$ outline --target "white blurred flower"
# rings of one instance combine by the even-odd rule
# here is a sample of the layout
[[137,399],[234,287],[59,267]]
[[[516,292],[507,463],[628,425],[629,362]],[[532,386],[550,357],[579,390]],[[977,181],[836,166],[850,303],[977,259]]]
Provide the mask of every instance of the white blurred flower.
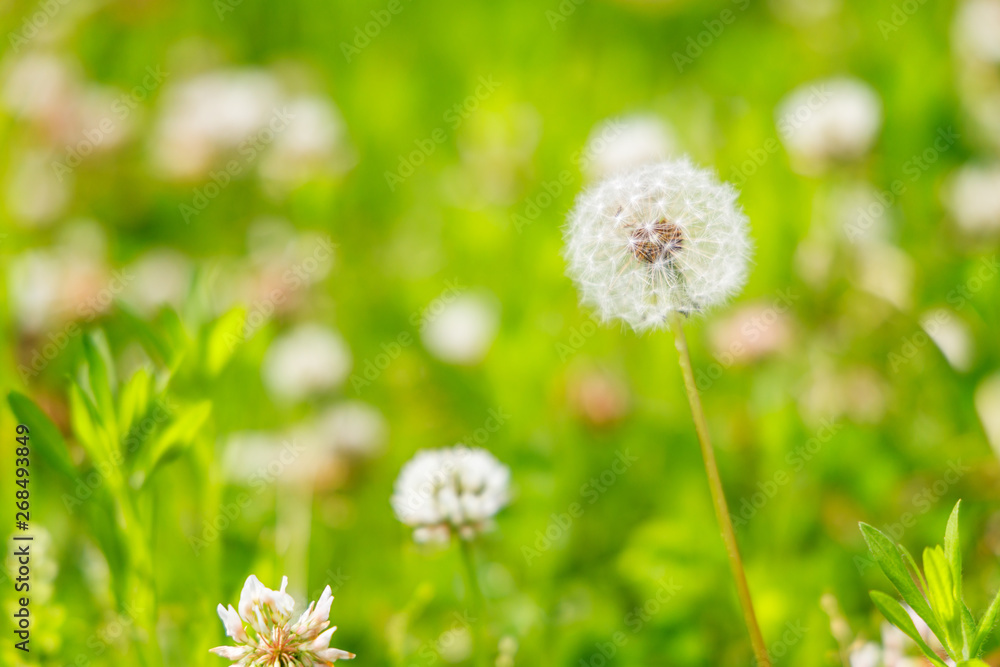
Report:
[[975,406],[989,442],[997,456],[1000,457],[1000,374],[994,374],[981,382],[975,390]]
[[594,127],[588,138],[582,159],[585,170],[590,179],[597,180],[668,159],[677,149],[677,144],[673,131],[663,120],[652,114],[638,114],[605,120]]
[[1000,232],[1000,165],[994,164],[989,166],[966,165],[959,169],[950,179],[943,196],[945,205],[961,230],[971,235],[992,234]]
[[39,123],[51,131],[65,124],[66,114],[70,112],[73,99],[78,91],[78,68],[63,58],[42,52],[30,52],[21,57],[8,61],[3,68],[2,100],[5,108],[15,114]]
[[770,0],[769,4],[772,11],[782,21],[795,25],[806,27],[831,16],[841,9],[841,0]]
[[852,78],[840,77],[808,84],[795,89],[781,101],[776,111],[778,132],[797,169],[806,173],[817,171],[833,162],[857,159],[864,155],[872,145],[882,124],[882,107],[877,93],[865,82]]
[[262,368],[265,386],[274,398],[287,401],[296,401],[337,387],[343,382],[350,370],[352,362],[350,350],[341,336],[329,328],[316,324],[303,324],[275,339],[266,352]]
[[346,171],[355,164],[355,154],[347,141],[345,124],[339,110],[328,100],[319,96],[305,96],[290,100],[285,107],[291,119],[289,126],[276,136],[262,159],[260,166],[261,174],[265,179],[289,185],[296,185],[318,175],[336,175]]
[[391,503],[398,518],[403,523],[414,528],[414,539],[418,542],[447,542],[453,533],[468,541],[491,528],[493,516],[509,502],[509,488],[510,471],[486,450],[458,445],[450,448],[419,451],[402,469],[396,481]]
[[71,200],[73,179],[71,174],[65,173],[57,174],[52,167],[53,155],[44,151],[30,151],[12,164],[7,180],[5,191],[7,208],[12,218],[27,227],[36,227],[49,225],[59,218],[66,210]]
[[449,300],[442,297],[440,311],[428,314],[421,327],[421,338],[426,348],[437,358],[448,363],[463,365],[475,365],[484,359],[496,335],[499,325],[499,308],[495,298],[488,293],[471,290]]
[[925,312],[921,317],[920,321],[923,328],[941,351],[951,366],[955,369],[963,372],[970,369],[972,361],[972,337],[968,329],[955,313],[946,309],[939,309]]
[[280,589],[276,591],[267,588],[252,574],[247,580],[241,593],[238,607],[218,605],[218,613],[229,636],[237,646],[221,646],[209,650],[214,653],[242,666],[269,665],[312,667],[331,665],[338,660],[355,658],[354,654],[328,646],[337,626],[330,627],[329,615],[333,599],[331,588],[326,586],[318,602],[310,602],[307,609],[293,622],[294,599],[286,593],[287,577],[283,577]]
[[752,246],[748,237],[748,222],[737,204],[737,193],[730,185],[719,182],[711,171],[695,167],[687,158],[644,167],[604,181],[580,195],[565,231],[567,269],[580,291],[583,303],[596,309],[604,320],[621,319],[637,331],[664,326],[670,312],[693,313],[721,303],[739,291],[745,283]]
[[792,341],[792,319],[787,313],[788,303],[769,304],[758,302],[740,307],[728,316],[713,322],[710,333],[714,356],[725,366],[735,363],[747,363],[775,353],[779,353],[790,348]]
[[850,667],[883,667],[881,646],[873,642],[867,642],[851,652],[849,657],[850,663]]
[[201,177],[211,169],[220,158],[238,149],[249,137],[262,129],[276,112],[282,101],[282,93],[278,82],[268,72],[249,69],[212,71],[170,86],[164,90],[160,115],[152,136],[153,163],[166,178],[189,179]]
[[859,286],[866,291],[890,303],[900,310],[906,310],[911,306],[915,269],[913,260],[901,249],[886,243],[868,243],[858,247],[856,277]]
[[959,5],[952,28],[952,39],[957,49],[981,61],[989,63],[1000,63],[1000,0],[966,0]]
[[375,455],[384,447],[388,429],[387,423],[381,412],[372,406],[361,401],[346,401],[325,410],[316,420],[316,430],[336,453],[352,456],[366,457]]
[[167,248],[159,248],[148,251],[129,266],[128,271],[135,277],[126,290],[123,298],[142,313],[149,314],[166,305],[179,309],[189,291],[193,274],[193,267],[191,262],[183,253]]

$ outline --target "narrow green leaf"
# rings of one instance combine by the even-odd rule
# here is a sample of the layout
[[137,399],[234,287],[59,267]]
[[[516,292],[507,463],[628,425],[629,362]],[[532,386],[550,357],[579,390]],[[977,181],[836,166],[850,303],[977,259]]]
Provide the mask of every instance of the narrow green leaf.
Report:
[[208,417],[211,411],[211,401],[203,401],[188,408],[175,419],[153,442],[144,452],[141,464],[137,466],[138,480],[140,487],[146,484],[160,464],[190,445]]
[[961,655],[965,647],[962,641],[962,623],[958,605],[954,598],[951,571],[943,550],[940,546],[925,549],[923,558],[925,575],[928,583],[927,596],[934,611],[944,626],[947,641],[945,643],[954,655]]
[[145,414],[149,406],[152,379],[149,373],[144,369],[140,368],[124,385],[119,395],[119,419],[118,424],[120,433],[127,437],[136,420]]
[[910,551],[903,545],[896,545],[897,547],[904,557],[911,570],[911,574],[917,581],[920,585],[923,591],[927,591],[927,582]]
[[861,523],[860,527],[873,558],[906,602],[928,625],[932,632],[944,643],[946,637],[943,627],[908,573],[899,551],[894,543],[884,534],[868,524]]
[[122,317],[145,350],[153,357],[159,360],[167,367],[173,367],[175,360],[175,353],[168,341],[162,336],[148,323],[142,317],[120,302],[116,302],[116,307]]
[[989,667],[991,666],[981,660],[975,659],[971,659],[973,660],[968,660],[957,663],[957,667]]
[[205,357],[204,361],[207,372],[211,376],[217,375],[229,360],[244,337],[243,329],[246,318],[245,308],[237,307],[224,314],[210,326],[205,345]]
[[29,440],[34,452],[38,452],[50,466],[61,472],[74,481],[78,478],[78,473],[69,456],[67,445],[58,428],[38,406],[28,397],[13,390],[8,396],[8,403],[19,422],[25,424],[29,429]]
[[116,448],[118,443],[117,418],[112,384],[114,379],[109,360],[105,358],[99,346],[99,340],[96,334],[89,334],[83,338],[84,349],[88,372],[88,381],[101,423],[107,431]]
[[961,501],[959,500],[956,504],[948,520],[944,540],[944,552],[952,572],[954,588],[954,598],[960,602],[962,598],[962,564],[959,525],[959,517]]
[[998,591],[988,609],[980,621],[974,638],[972,643],[970,652],[972,656],[978,656],[981,651],[986,641],[992,633],[998,617],[1000,614],[1000,591]]
[[944,663],[922,638],[910,616],[897,600],[879,591],[871,591],[870,595],[874,604],[887,619],[915,642],[928,659],[937,667],[946,667]]

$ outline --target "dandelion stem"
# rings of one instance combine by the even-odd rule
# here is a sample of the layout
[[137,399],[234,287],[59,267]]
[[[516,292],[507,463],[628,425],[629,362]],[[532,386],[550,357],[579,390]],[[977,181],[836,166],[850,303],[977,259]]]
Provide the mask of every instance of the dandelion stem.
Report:
[[474,645],[474,664],[484,664],[485,648],[484,626],[485,622],[483,615],[484,609],[483,596],[476,570],[472,547],[469,541],[459,538],[462,557],[467,577],[468,593],[467,598],[471,608],[472,622],[473,626],[472,630]]
[[704,462],[716,516],[726,548],[740,603],[759,667],[770,667],[770,661],[764,640],[757,621],[744,569],[723,488],[693,372],[691,360],[683,327],[683,316],[674,311],[670,317],[670,324],[674,334],[687,395]]

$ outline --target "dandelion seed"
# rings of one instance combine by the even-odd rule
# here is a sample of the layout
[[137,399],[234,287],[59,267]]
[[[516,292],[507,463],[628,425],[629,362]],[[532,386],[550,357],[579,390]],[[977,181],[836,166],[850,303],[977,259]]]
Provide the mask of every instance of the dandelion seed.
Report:
[[652,114],[638,114],[619,118],[609,119],[600,123],[590,132],[581,161],[583,167],[590,179],[601,179],[643,166],[660,162],[667,159],[676,152],[677,141],[671,128],[658,117]]
[[287,577],[283,577],[280,589],[276,591],[267,588],[252,574],[247,580],[242,591],[238,607],[218,605],[218,613],[226,629],[227,636],[231,637],[237,645],[215,647],[210,651],[241,666],[321,667],[331,665],[338,660],[355,658],[354,654],[328,646],[336,627],[329,627],[329,615],[333,597],[330,587],[326,586],[318,602],[310,602],[309,607],[293,622],[294,599],[286,593]]
[[687,158],[644,167],[608,179],[583,194],[578,200],[565,232],[568,271],[580,290],[583,303],[596,309],[604,320],[621,319],[637,331],[665,327],[669,313],[693,314],[725,301],[744,285],[751,248],[747,220],[737,205],[735,189],[718,181],[710,171],[697,168]]
[[509,485],[510,471],[486,450],[458,445],[451,448],[420,451],[405,465],[396,481],[391,503],[397,516],[401,522],[414,528],[414,539],[418,542],[432,542],[447,543],[453,533],[468,541],[492,528],[492,519],[509,501]]

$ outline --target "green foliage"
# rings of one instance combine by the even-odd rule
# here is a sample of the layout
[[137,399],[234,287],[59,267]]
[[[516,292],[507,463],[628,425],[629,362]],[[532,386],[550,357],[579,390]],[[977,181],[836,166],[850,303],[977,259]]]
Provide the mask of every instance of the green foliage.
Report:
[[[949,657],[962,666],[985,665],[978,658],[993,629],[1000,606],[1000,591],[977,625],[963,598],[962,587],[962,566],[959,527],[960,500],[955,506],[948,521],[943,546],[928,547],[923,554],[923,575],[904,548],[876,529],[864,523],[860,526],[873,558],[904,600],[928,626],[944,647]],[[879,591],[871,591],[871,598],[876,606],[889,621],[916,642],[927,658],[935,665],[941,666],[945,664],[921,637],[908,613],[895,599]],[[901,554],[905,554],[913,571],[908,570]],[[914,576],[921,585],[922,592],[914,581]]]

